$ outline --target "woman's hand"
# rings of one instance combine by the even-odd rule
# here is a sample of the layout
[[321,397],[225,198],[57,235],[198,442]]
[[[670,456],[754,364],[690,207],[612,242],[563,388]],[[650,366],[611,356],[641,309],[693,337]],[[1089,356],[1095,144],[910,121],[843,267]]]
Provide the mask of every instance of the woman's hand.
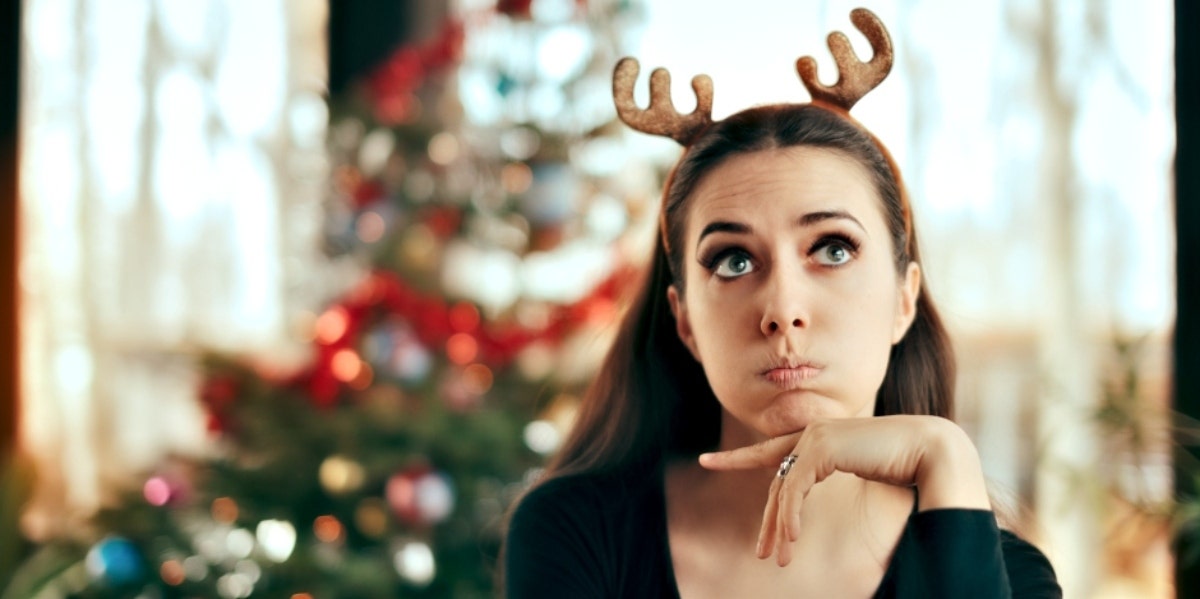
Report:
[[896,415],[876,417],[825,420],[812,423],[803,431],[775,438],[750,446],[727,451],[701,454],[700,465],[711,470],[777,469],[788,455],[797,457],[785,477],[776,476],[771,485],[756,552],[760,559],[776,553],[780,567],[790,562],[790,543],[798,538],[802,505],[810,489],[836,471],[851,473],[865,479],[900,486],[916,486],[919,494],[919,511],[940,508],[991,509],[977,452],[965,432],[952,421],[935,416]]

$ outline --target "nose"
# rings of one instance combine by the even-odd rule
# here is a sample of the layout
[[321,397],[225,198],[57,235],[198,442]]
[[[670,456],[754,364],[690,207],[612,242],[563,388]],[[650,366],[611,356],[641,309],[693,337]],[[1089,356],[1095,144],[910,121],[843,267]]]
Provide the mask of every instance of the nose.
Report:
[[805,297],[800,279],[795,273],[773,273],[765,291],[765,300],[760,326],[762,333],[767,337],[792,329],[802,329],[808,326],[810,318],[804,304]]

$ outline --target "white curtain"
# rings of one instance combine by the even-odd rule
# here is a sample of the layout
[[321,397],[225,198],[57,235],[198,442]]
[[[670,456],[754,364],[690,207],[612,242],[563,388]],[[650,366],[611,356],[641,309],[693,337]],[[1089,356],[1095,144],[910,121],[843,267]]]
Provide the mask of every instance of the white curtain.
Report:
[[36,537],[62,532],[100,505],[114,491],[170,453],[194,454],[206,451],[205,417],[195,399],[197,353],[206,350],[258,352],[284,359],[302,348],[302,326],[321,297],[317,237],[325,180],[325,3],[319,0],[25,0],[23,31],[20,288],[23,312],[21,444],[36,462],[39,482],[24,525]]

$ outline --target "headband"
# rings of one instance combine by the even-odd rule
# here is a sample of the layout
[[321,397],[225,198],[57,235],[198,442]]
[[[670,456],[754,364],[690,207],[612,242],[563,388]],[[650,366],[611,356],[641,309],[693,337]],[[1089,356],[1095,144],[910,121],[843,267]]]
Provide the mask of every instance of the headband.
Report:
[[[848,114],[850,109],[885,79],[893,67],[894,53],[891,38],[881,20],[866,8],[856,8],[850,14],[851,22],[869,41],[874,53],[870,61],[864,62],[857,57],[846,35],[837,30],[828,35],[828,45],[840,75],[832,87],[821,84],[817,75],[817,62],[810,56],[800,57],[796,63],[796,69],[802,82],[812,97],[811,104],[831,111],[847,119],[869,136],[884,156],[900,190],[900,200],[906,235],[906,250],[911,254],[912,227],[909,206],[897,166],[890,154],[878,139]],[[706,129],[713,124],[712,115],[713,84],[710,77],[702,74],[693,78],[691,84],[697,100],[695,109],[690,114],[680,114],[674,107],[670,93],[670,75],[666,69],[657,68],[650,75],[650,103],[647,109],[638,108],[632,93],[639,73],[639,62],[627,56],[619,61],[613,74],[613,96],[619,118],[633,129],[649,134],[669,137],[687,148]],[[665,210],[660,224],[664,245],[666,241]]]

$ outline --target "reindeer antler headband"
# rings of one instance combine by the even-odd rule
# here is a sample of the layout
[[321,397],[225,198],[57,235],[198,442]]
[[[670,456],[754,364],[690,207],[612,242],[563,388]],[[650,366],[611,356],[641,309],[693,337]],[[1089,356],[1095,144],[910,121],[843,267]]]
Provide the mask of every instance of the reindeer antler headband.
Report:
[[[828,45],[839,71],[838,81],[832,86],[822,85],[818,79],[816,61],[810,56],[801,57],[796,63],[796,69],[802,82],[812,97],[811,103],[839,114],[854,122],[848,113],[851,108],[885,79],[893,67],[894,55],[891,39],[881,20],[866,8],[855,8],[850,15],[851,22],[869,41],[874,53],[871,59],[865,63],[858,58],[845,34],[837,31],[828,34]],[[639,71],[637,59],[626,57],[618,62],[613,77],[613,95],[619,118],[634,129],[645,133],[670,137],[685,147],[690,145],[700,133],[713,123],[712,116],[713,83],[708,75],[697,75],[691,82],[697,101],[694,111],[684,116],[674,108],[670,92],[670,75],[666,69],[659,68],[650,73],[650,107],[641,110],[634,101],[633,90]],[[867,132],[883,155],[893,174],[901,195],[900,202],[904,220],[906,252],[911,252],[912,224],[908,202],[897,166],[888,151],[874,136]],[[666,245],[666,221],[664,212],[661,219],[662,239]]]
[[[890,36],[879,18],[868,9],[858,8],[851,12],[851,21],[868,39],[875,54],[867,63],[859,60],[845,35],[836,31],[828,35],[828,44],[839,70],[839,80],[832,86],[825,86],[818,81],[816,61],[808,55],[797,60],[796,69],[803,83],[812,97],[812,103],[847,113],[858,101],[882,82],[891,70],[894,58]],[[665,68],[654,69],[650,79],[650,106],[643,110],[634,102],[633,91],[639,71],[637,59],[626,57],[618,62],[613,77],[613,95],[619,118],[632,128],[645,133],[670,137],[686,147],[711,123],[713,88],[712,79],[705,74],[693,77],[692,84],[697,100],[696,110],[686,115],[676,112],[670,94],[670,75]]]

